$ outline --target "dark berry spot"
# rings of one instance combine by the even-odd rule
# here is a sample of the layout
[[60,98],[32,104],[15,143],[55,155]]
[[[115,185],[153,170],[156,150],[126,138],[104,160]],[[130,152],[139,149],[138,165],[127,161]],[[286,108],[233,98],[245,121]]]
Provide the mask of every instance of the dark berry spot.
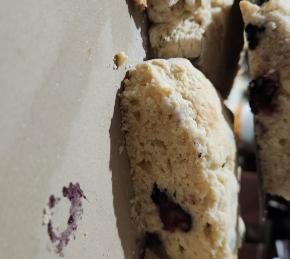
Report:
[[250,50],[254,50],[258,45],[261,38],[261,34],[263,34],[265,30],[265,27],[260,27],[250,24],[248,24],[245,29],[248,42],[249,48]]
[[47,230],[49,237],[51,241],[52,242],[58,241],[56,240],[58,239],[53,229],[52,223],[50,220],[47,226]]
[[270,0],[256,0],[256,4],[260,6],[269,1]]
[[69,219],[68,220],[68,224],[70,225],[74,223],[74,219],[73,215],[70,215]]
[[54,195],[50,195],[48,205],[50,209],[54,208],[56,204],[57,201]]
[[70,183],[68,187],[63,187],[63,196],[68,198],[71,201],[80,198],[86,198],[83,193],[83,192],[80,187],[79,183],[74,184]]
[[162,243],[158,235],[159,234],[147,232],[146,231],[144,239],[145,247],[147,248],[151,248],[151,249],[155,247],[158,247],[162,245]]
[[258,77],[258,78],[250,82],[249,88],[250,98],[249,102],[250,104],[251,109],[254,114],[258,114],[261,110],[262,111],[270,115],[274,112],[276,107],[273,102],[273,98],[276,96],[279,85],[278,80],[274,78],[270,75],[266,75],[264,76]]
[[158,208],[159,212],[159,216],[164,226],[164,229],[170,232],[174,232],[177,228],[185,232],[187,232],[191,230],[192,226],[192,218],[190,214],[183,209],[180,205],[173,201],[173,199],[167,195],[167,193],[159,190],[156,184],[155,183],[152,191],[151,198],[154,203]]
[[[170,258],[167,253],[161,240],[158,234],[156,233],[154,233],[146,232],[142,240],[142,243],[139,243],[139,247],[137,257],[139,259],[143,259],[147,258],[147,252],[150,252],[147,250],[149,250],[159,258],[168,259]],[[150,257],[151,259],[150,255],[148,258]]]

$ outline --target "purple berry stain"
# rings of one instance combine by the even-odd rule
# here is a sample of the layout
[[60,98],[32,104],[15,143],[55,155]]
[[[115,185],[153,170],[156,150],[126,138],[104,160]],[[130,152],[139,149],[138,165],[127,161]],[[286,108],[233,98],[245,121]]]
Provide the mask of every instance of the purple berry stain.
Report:
[[276,110],[276,106],[273,100],[276,97],[279,86],[279,81],[272,76],[274,75],[264,75],[250,82],[249,89],[250,96],[249,101],[252,112],[256,115],[260,112],[264,112],[265,114],[270,115]]
[[53,209],[58,202],[59,202],[60,198],[56,198],[54,195],[50,195],[48,205],[49,209]]
[[159,189],[156,184],[155,184],[152,191],[151,198],[153,202],[158,208],[160,220],[162,221],[164,230],[166,230],[170,232],[173,232],[177,230],[175,229],[180,229],[182,231],[187,232],[191,230],[192,226],[192,218],[190,214],[183,209],[180,205],[175,202],[174,202],[172,198],[168,196],[166,192],[159,190]]
[[[70,242],[71,237],[75,238],[74,234],[77,229],[77,225],[83,214],[82,201],[83,198],[86,199],[85,195],[80,187],[79,183],[74,184],[70,183],[68,187],[63,187],[62,193],[64,198],[67,198],[70,202],[69,216],[67,222],[67,226],[65,230],[60,233],[56,233],[53,227],[52,219],[49,220],[47,226],[47,230],[49,238],[55,247],[55,252],[60,256],[64,256],[63,251],[64,247]],[[55,206],[59,202],[60,198],[55,198],[55,195],[50,195],[48,203],[48,207],[51,211]]]

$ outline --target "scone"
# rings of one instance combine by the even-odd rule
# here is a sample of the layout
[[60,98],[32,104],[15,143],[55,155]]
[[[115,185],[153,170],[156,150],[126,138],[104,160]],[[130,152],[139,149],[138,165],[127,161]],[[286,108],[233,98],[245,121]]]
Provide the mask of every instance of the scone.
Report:
[[155,58],[171,58],[182,57],[190,59],[196,67],[200,69],[213,83],[216,86],[223,96],[227,96],[231,87],[233,80],[237,70],[240,51],[242,47],[242,22],[238,8],[238,5],[234,5],[234,0],[167,0],[147,0],[147,11],[149,19],[152,23],[149,32],[149,39],[152,50],[152,56]]
[[122,126],[126,139],[126,146],[131,166],[135,197],[132,202],[132,217],[137,226],[141,236],[145,239],[146,246],[155,250],[159,247],[163,254],[172,259],[213,258],[217,259],[236,258],[239,239],[237,232],[238,217],[237,202],[239,187],[236,174],[236,147],[232,129],[224,114],[223,107],[215,89],[202,73],[192,66],[187,59],[178,58],[165,60],[159,59],[144,62],[128,72],[123,82],[120,95],[122,118]]
[[264,191],[268,193],[281,196],[290,201],[290,0],[271,0],[267,1],[259,1],[257,5],[243,0],[240,5],[246,27],[245,28],[249,49],[248,53],[249,59],[250,75],[253,80],[250,84],[250,105],[255,118],[255,128],[259,166],[261,172]]

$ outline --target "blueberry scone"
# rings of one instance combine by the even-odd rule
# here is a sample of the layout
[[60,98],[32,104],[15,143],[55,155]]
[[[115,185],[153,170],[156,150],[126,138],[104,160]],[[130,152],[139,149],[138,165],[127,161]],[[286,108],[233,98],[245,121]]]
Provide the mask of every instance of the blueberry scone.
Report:
[[147,11],[149,19],[152,23],[149,32],[149,39],[152,50],[152,56],[156,58],[171,58],[182,57],[190,59],[213,83],[220,91],[222,95],[226,96],[229,91],[235,75],[239,58],[239,54],[242,46],[242,21],[240,17],[238,7],[233,9],[234,0],[147,0]]
[[263,1],[259,0],[256,4],[245,1],[241,1],[240,5],[243,16],[249,51],[248,50],[250,72],[252,80],[249,87],[250,93],[250,105],[255,118],[255,127],[258,157],[264,190],[267,193],[281,196],[290,201],[290,111],[290,0],[273,0]]
[[[126,146],[131,166],[135,197],[132,202],[132,217],[138,228],[140,234],[145,240],[146,248],[160,248],[162,254],[161,258],[181,259],[204,258],[236,258],[239,239],[237,233],[238,223],[237,200],[239,188],[235,169],[236,149],[234,136],[216,91],[208,79],[185,59],[178,58],[165,60],[159,59],[144,62],[128,72],[123,82],[120,95],[122,118],[122,126],[126,139]],[[146,258],[143,252],[141,258]]]

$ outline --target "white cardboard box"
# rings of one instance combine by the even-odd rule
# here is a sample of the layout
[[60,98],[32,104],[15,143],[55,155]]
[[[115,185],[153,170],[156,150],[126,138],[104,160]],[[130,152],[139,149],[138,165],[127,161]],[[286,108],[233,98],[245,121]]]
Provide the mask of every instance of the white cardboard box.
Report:
[[[49,239],[46,226],[42,226],[43,209],[47,203],[50,195],[61,196],[62,188],[72,182],[78,182],[87,198],[83,203],[83,216],[79,223],[76,233],[76,240],[72,239],[64,250],[65,259],[90,259],[109,258],[114,259],[131,258],[134,245],[134,231],[129,218],[129,199],[130,195],[129,170],[125,152],[119,154],[119,148],[122,144],[119,114],[116,99],[118,88],[129,64],[134,65],[144,59],[146,40],[143,36],[146,28],[140,13],[136,10],[129,12],[127,2],[118,0],[2,0],[0,11],[0,175],[0,202],[1,206],[0,221],[0,259],[37,259],[58,258]],[[53,217],[55,227],[64,228],[68,215],[69,202],[62,198]],[[129,57],[125,65],[116,70],[113,69],[113,56],[120,51],[124,51]]]

